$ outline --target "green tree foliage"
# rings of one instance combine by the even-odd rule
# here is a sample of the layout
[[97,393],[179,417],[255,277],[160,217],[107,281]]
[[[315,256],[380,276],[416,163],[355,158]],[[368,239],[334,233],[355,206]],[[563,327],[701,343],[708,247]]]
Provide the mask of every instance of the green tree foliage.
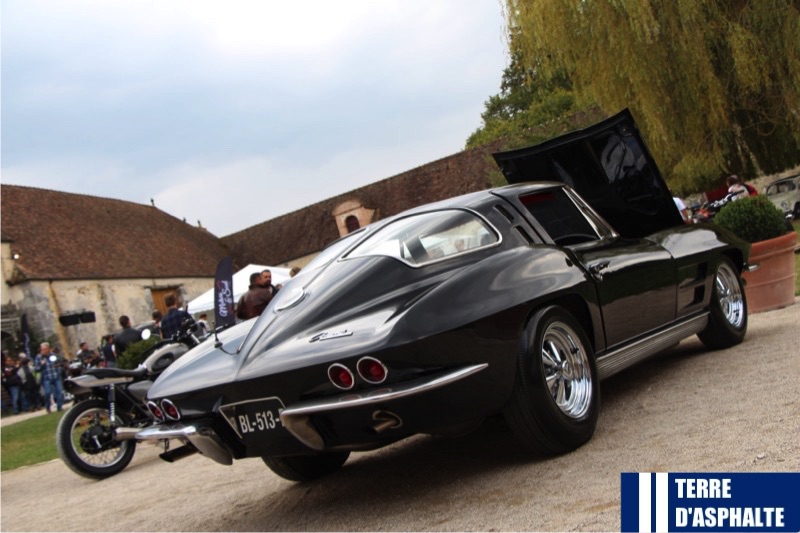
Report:
[[123,354],[118,358],[117,364],[119,368],[126,369],[134,369],[146,359],[152,352],[151,348],[157,344],[161,339],[157,336],[152,336],[148,339],[131,343],[127,346]]
[[512,44],[520,55],[518,68],[535,70],[544,80],[559,74],[570,80],[574,101],[597,102],[605,117],[629,106],[668,181],[680,192],[690,192],[717,184],[720,176],[731,172],[747,177],[784,170],[800,162],[800,14],[797,3],[790,0],[699,0],[666,2],[655,0],[507,0],[508,25],[516,31]]
[[579,107],[570,79],[563,70],[544,71],[537,61],[528,66],[522,52],[516,45],[520,33],[512,30],[509,37],[510,43],[510,62],[503,72],[500,93],[489,98],[485,103],[485,109],[481,116],[483,123],[467,140],[466,147],[471,148],[487,144],[499,139],[504,139],[504,148],[509,149],[543,141],[568,130],[573,122],[563,117],[570,117]]

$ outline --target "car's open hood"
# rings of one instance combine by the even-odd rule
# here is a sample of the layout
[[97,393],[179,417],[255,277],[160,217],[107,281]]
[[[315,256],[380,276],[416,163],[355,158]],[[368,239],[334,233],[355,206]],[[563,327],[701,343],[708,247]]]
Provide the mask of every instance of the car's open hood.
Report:
[[570,133],[531,147],[493,154],[495,159],[509,183],[544,180],[561,182],[571,186],[623,236],[639,238],[667,228],[681,225],[683,220],[675,205],[667,186],[642,138],[630,112],[626,109],[616,115],[588,128]]

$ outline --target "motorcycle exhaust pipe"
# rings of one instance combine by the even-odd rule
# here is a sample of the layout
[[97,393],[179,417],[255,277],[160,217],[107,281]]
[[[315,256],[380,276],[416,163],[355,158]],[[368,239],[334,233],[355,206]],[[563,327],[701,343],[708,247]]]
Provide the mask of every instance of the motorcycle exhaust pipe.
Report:
[[135,439],[137,434],[142,428],[124,427],[118,427],[115,431],[115,436],[116,440],[120,441],[125,440],[131,440]]
[[160,458],[166,462],[173,463],[178,460],[189,456],[194,454],[198,452],[198,450],[192,446],[181,446],[181,447],[169,450],[159,455],[159,459]]

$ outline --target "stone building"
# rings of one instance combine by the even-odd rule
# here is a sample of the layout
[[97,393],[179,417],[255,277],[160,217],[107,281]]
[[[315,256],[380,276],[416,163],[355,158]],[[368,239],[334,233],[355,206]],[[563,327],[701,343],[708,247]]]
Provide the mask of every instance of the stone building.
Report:
[[93,347],[98,347],[101,335],[119,331],[118,317],[124,314],[135,324],[150,320],[153,309],[165,311],[164,297],[171,292],[187,301],[208,289],[212,284],[217,262],[228,253],[219,239],[204,229],[190,225],[154,207],[119,200],[12,185],[2,185],[2,223],[0,234],[2,245],[2,294],[3,338],[19,335],[19,318],[25,314],[33,336],[41,340],[51,339],[61,346],[67,356],[76,353],[79,342],[85,340]]

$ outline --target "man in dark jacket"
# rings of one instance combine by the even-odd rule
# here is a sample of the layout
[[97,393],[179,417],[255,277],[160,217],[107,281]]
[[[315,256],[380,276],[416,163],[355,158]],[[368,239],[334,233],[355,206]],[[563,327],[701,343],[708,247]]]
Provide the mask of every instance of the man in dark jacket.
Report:
[[106,354],[106,367],[116,367],[116,358],[119,358],[124,352],[129,344],[142,340],[139,332],[132,328],[129,317],[123,314],[119,319],[119,322],[123,330],[114,337],[114,347],[115,357],[113,361],[109,361]]
[[164,301],[168,308],[167,313],[161,320],[160,324],[161,336],[163,339],[167,339],[178,333],[187,322],[194,323],[194,320],[190,314],[183,310],[178,308],[178,300],[174,293],[166,296]]
[[239,299],[236,309],[236,315],[239,320],[246,320],[259,316],[264,310],[272,299],[272,294],[270,290],[261,285],[261,273],[255,272],[250,275],[250,283],[249,290]]

